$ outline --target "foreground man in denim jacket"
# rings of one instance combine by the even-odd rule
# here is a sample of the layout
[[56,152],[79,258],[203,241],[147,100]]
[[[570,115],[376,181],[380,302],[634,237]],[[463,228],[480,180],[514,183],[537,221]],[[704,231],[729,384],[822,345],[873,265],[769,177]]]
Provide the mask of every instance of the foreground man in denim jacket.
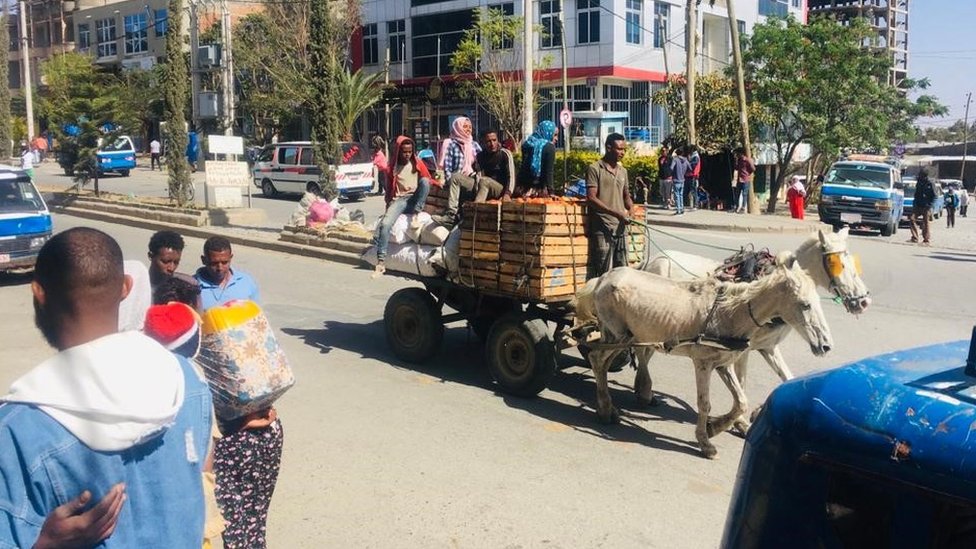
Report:
[[23,547],[93,546],[104,539],[103,547],[200,547],[203,539],[204,509],[201,473],[205,461],[212,419],[209,389],[188,363],[139,332],[117,332],[119,302],[128,292],[132,281],[123,275],[121,248],[109,235],[93,229],[77,228],[60,233],[45,244],[38,257],[32,288],[36,323],[47,341],[60,352],[14,382],[0,409],[0,548]]

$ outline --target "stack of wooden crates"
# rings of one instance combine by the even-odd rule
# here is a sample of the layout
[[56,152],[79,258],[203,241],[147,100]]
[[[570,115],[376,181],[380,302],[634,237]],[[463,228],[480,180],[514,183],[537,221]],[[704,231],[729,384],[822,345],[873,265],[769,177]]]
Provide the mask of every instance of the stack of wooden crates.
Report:
[[[496,293],[538,301],[556,301],[569,299],[585,284],[588,258],[588,242],[585,234],[587,207],[584,201],[553,201],[541,203],[519,201],[464,204],[459,261],[459,277],[462,284]],[[644,243],[643,228],[632,225],[628,237],[628,255],[632,264],[642,260]],[[641,209],[635,217],[644,220]]]

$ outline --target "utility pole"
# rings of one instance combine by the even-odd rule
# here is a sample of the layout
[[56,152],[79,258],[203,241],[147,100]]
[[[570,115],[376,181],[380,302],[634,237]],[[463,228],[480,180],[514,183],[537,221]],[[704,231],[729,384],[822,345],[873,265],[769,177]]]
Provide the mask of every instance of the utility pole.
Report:
[[[744,76],[737,21],[734,9],[735,0],[727,0],[727,13],[729,21],[732,46],[733,59],[736,71],[738,95],[738,102],[740,113],[740,122],[745,155],[754,161],[751,149],[747,104],[745,91]],[[757,214],[759,209],[754,184],[749,184],[748,211],[751,214]]]
[[696,111],[695,98],[696,76],[697,24],[697,0],[688,0],[687,5],[686,40],[686,94],[687,116],[687,129],[688,143],[693,144],[697,143],[696,130]]
[[[562,6],[559,17],[561,50],[562,84],[563,110],[568,110],[568,86],[567,51],[565,27],[565,6]],[[563,160],[563,178],[567,184],[570,180],[570,175],[568,172],[568,159],[570,152],[570,141],[569,128],[563,128],[563,151],[564,155]]]
[[962,182],[963,188],[965,188],[965,181],[964,177],[968,151],[969,108],[972,100],[972,92],[967,93],[967,99],[965,112],[964,123],[963,156],[960,172],[960,179]]
[[[199,18],[197,0],[189,0],[189,29],[190,55],[191,93],[191,124],[194,129],[200,128],[199,118],[200,114],[199,109],[200,80],[199,57]],[[183,128],[170,128],[170,131],[181,131]]]
[[523,47],[524,79],[523,86],[523,123],[522,127],[523,139],[531,135],[534,131],[533,92],[533,75],[534,41],[532,7],[532,0],[522,0],[524,24]]
[[231,15],[227,0],[222,0],[221,4],[222,14],[222,62],[224,79],[223,83],[224,97],[224,134],[231,137],[234,133],[234,127],[236,118],[235,97],[233,65]]
[[33,139],[35,129],[34,125],[31,70],[30,64],[31,64],[27,22],[26,24],[27,3],[23,0],[20,0],[19,10],[21,53],[22,72],[23,76],[25,100],[27,131],[27,137],[28,141]]
[[670,78],[670,73],[668,59],[668,41],[667,30],[662,17],[659,13],[657,16],[657,28],[659,33],[662,38],[661,46],[663,54],[664,65],[666,78],[666,84]]

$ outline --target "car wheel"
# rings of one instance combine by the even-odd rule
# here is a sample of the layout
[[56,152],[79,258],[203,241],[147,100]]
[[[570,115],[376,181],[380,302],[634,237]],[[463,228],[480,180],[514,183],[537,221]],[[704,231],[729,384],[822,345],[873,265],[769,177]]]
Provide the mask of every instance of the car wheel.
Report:
[[128,170],[120,170],[119,172],[122,177],[129,177],[130,173],[130,171]]
[[261,188],[263,196],[270,198],[275,196],[278,193],[271,180],[264,179],[261,184]]
[[890,237],[894,231],[893,227],[895,222],[889,222],[889,223],[881,227],[880,232],[882,236],[886,237]]
[[321,189],[319,185],[315,183],[307,183],[306,190],[307,192],[312,193],[318,196],[322,195],[321,194]]

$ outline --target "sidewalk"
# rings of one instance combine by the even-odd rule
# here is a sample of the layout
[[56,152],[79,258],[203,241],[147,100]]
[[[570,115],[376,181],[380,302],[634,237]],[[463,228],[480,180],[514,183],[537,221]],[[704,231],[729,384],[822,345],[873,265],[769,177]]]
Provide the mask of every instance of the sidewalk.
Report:
[[[805,220],[794,220],[789,215],[788,208],[778,205],[776,214],[736,214],[729,211],[707,210],[686,210],[683,215],[675,216],[673,210],[657,206],[647,205],[647,222],[652,226],[670,227],[714,231],[764,233],[797,233],[806,234],[820,229],[833,230],[830,226],[820,222],[815,210],[808,208]],[[761,210],[765,210],[764,204]]]

